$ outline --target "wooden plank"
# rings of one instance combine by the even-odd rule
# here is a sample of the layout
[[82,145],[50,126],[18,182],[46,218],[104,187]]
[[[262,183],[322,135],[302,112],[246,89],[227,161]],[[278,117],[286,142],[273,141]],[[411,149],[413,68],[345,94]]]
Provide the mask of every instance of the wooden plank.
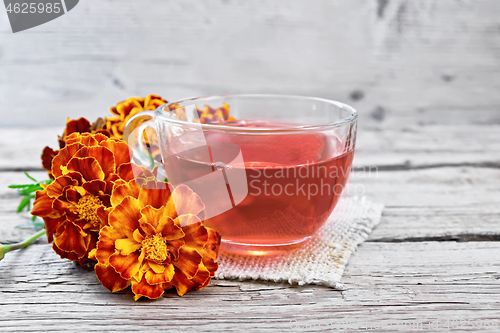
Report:
[[387,242],[406,241],[439,240],[471,241],[480,240],[500,240],[500,211],[497,207],[483,208],[477,208],[471,207],[463,208],[459,207],[447,207],[443,208],[437,207],[391,207],[385,208],[383,214],[380,224],[373,230],[367,241]]
[[[374,127],[359,128],[355,154],[354,166],[358,168],[380,167],[386,169],[408,169],[453,165],[487,166],[500,167],[500,126],[462,125],[447,126],[434,125],[430,126],[404,126],[398,129],[382,129]],[[35,130],[28,130],[20,128],[6,128],[1,130],[0,143],[0,170],[22,170],[41,169],[40,156],[43,148],[48,145],[53,148],[57,148],[57,135],[62,132],[62,127],[39,128]]]
[[6,15],[0,17],[2,76],[0,91],[2,126],[22,125],[33,126],[60,124],[67,117],[85,116],[95,119],[117,102],[133,95],[160,94],[171,100],[192,96],[239,92],[300,94],[331,98],[351,103],[362,112],[363,121],[391,128],[398,123],[398,115],[404,115],[407,123],[417,124],[419,113],[429,113],[436,123],[462,122],[464,118],[454,116],[456,108],[468,111],[468,120],[484,123],[499,122],[498,109],[500,102],[499,60],[500,40],[497,15],[500,5],[496,0],[470,1],[405,0],[375,1],[290,1],[284,6],[280,0],[251,2],[218,0],[204,1],[188,0],[183,2],[152,0],[145,6],[128,1],[118,7],[111,3],[89,0],[81,3],[65,16],[22,33],[12,34]]
[[489,166],[500,167],[500,126],[456,125],[441,126],[436,124],[431,126],[404,126],[398,129],[359,128],[355,154],[354,165],[360,167],[380,166],[388,169],[396,167],[409,169],[453,165]]
[[65,118],[61,118],[62,122],[61,126],[55,127],[48,127],[32,129],[22,128],[2,128],[0,138],[0,170],[11,169],[30,170],[35,169],[42,170],[41,159],[41,155],[44,147],[49,146],[54,149],[58,149],[58,141],[57,137],[63,133],[65,124]]
[[492,168],[447,167],[443,168],[422,169],[418,170],[377,172],[353,172],[345,191],[348,195],[356,194],[365,195],[384,204],[388,207],[408,207],[425,209],[429,207],[452,208],[462,208],[481,209],[498,208],[498,203],[500,191],[500,169]]
[[[112,294],[99,285],[93,272],[86,271],[65,260],[58,258],[48,245],[35,245],[25,250],[9,254],[0,264],[1,305],[0,326],[9,331],[39,330],[58,331],[69,329],[118,331],[127,329],[138,331],[147,327],[196,329],[206,331],[240,329],[255,331],[278,329],[290,329],[290,325],[309,326],[308,331],[323,331],[331,325],[341,325],[345,320],[358,321],[367,320],[371,323],[380,325],[392,322],[426,322],[464,319],[478,321],[493,321],[499,324],[497,315],[500,308],[500,285],[498,272],[499,242],[472,242],[466,243],[444,242],[424,242],[420,243],[363,243],[349,262],[343,280],[348,289],[342,292],[319,286],[292,286],[282,283],[270,283],[247,281],[214,281],[205,289],[180,298],[170,293],[158,301],[142,301],[134,303],[129,292]],[[472,332],[478,329],[467,324],[463,330]]]

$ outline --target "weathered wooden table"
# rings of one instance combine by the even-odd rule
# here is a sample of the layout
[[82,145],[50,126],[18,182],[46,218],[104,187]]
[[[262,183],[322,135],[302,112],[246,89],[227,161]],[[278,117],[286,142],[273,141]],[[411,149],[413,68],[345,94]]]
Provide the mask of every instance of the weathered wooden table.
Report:
[[[129,293],[112,294],[99,284],[94,274],[58,257],[44,239],[26,249],[10,253],[0,262],[0,331],[91,331],[192,330],[207,331],[240,330],[261,332],[282,330],[329,331],[339,329],[368,329],[384,332],[388,330],[455,330],[478,331],[488,328],[498,331],[500,324],[500,128],[497,113],[488,111],[481,124],[474,124],[474,115],[456,112],[439,116],[461,119],[452,125],[405,121],[383,130],[375,125],[360,127],[354,168],[347,193],[362,193],[386,205],[381,223],[350,259],[342,281],[348,288],[343,292],[320,286],[291,286],[285,283],[213,280],[206,289],[179,297],[169,294],[159,300],[134,302]],[[28,221],[28,215],[14,213],[20,198],[6,185],[25,182],[24,170],[41,180],[46,176],[40,167],[39,157],[42,147],[48,144],[55,147],[59,127],[33,130],[2,129],[0,137],[0,243],[17,242],[34,232],[14,227]]]

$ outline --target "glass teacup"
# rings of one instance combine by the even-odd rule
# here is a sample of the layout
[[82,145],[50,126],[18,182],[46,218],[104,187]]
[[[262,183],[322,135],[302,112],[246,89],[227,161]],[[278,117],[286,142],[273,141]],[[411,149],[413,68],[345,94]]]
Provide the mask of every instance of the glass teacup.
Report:
[[357,114],[353,107],[337,102],[319,98],[281,95],[245,95],[241,94],[193,98],[163,105],[152,111],[145,111],[132,118],[127,125],[124,137],[133,148],[135,162],[144,165],[159,165],[161,170],[159,178],[166,178],[173,187],[184,183],[200,196],[205,205],[205,224],[219,231],[222,237],[221,250],[258,255],[266,255],[283,251],[308,239],[321,227],[331,214],[342,192],[350,172],[356,136]]

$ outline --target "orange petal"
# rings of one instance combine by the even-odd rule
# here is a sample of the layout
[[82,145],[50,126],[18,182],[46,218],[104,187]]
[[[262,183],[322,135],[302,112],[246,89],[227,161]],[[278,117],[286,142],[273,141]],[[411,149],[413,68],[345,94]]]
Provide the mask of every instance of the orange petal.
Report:
[[[93,146],[91,147],[83,147],[76,153],[74,157],[79,157],[84,158],[91,157],[95,158],[105,175],[106,176],[100,180],[102,180],[112,173],[116,170],[115,160],[113,152],[109,149],[105,147],[101,146]],[[89,181],[91,179],[85,178]],[[79,171],[78,169],[75,170]],[[69,170],[69,164],[68,167]]]
[[197,284],[191,281],[187,278],[185,274],[182,273],[179,269],[175,269],[175,273],[170,283],[175,287],[179,296],[182,296],[188,292],[192,290],[196,290]]
[[219,266],[218,265],[217,261],[216,261],[204,256],[203,259],[203,265],[206,267],[210,274],[210,277],[213,277]]
[[158,222],[161,218],[163,214],[163,207],[159,209],[153,207],[148,205],[140,210],[141,216],[139,222],[144,231],[147,235],[155,234],[157,226],[158,226]]
[[110,202],[113,207],[114,207],[121,203],[124,198],[129,197],[138,198],[140,187],[136,186],[134,181],[131,181],[131,182],[123,184],[119,184],[118,181],[114,189],[113,189]]
[[140,282],[132,281],[131,289],[134,294],[134,300],[138,300],[142,296],[152,299],[156,299],[162,296],[164,292],[163,288],[161,284],[151,285],[147,282],[144,276],[143,276]]
[[77,142],[70,144],[66,144],[66,146],[60,150],[58,154],[53,158],[52,163],[52,175],[56,178],[62,175],[61,167],[67,165],[70,160],[74,155],[82,146],[79,142]]
[[100,230],[99,235],[99,240],[97,243],[97,247],[96,258],[98,262],[106,265],[109,264],[109,257],[115,253],[115,241],[118,239],[127,237],[125,233],[120,229],[116,229],[109,226],[105,226]]
[[51,176],[52,160],[57,154],[58,152],[57,150],[55,151],[49,147],[47,145],[43,150],[41,155],[42,165],[45,170],[49,171],[49,176]]
[[109,139],[104,135],[100,134],[84,133],[78,134],[80,133],[74,133],[70,135],[69,135],[65,140],[67,144],[71,144],[77,142],[81,144],[81,146],[94,146],[98,145],[98,143],[104,140]]
[[[143,260],[143,263],[140,269],[140,272],[143,273],[149,270],[150,270],[150,261],[148,260],[144,261],[145,256],[145,252],[141,250],[141,254],[139,258],[139,261]],[[134,276],[134,279],[138,282],[142,279],[142,275],[139,274],[139,275]]]
[[31,214],[42,217],[59,218],[64,214],[61,212],[53,209],[53,204],[54,200],[47,195],[47,190],[37,191],[35,200],[33,208]]
[[173,240],[169,240],[167,243],[167,248],[172,255],[173,256],[173,260],[178,260],[179,256],[179,250],[185,243],[183,238],[181,238],[179,239]]
[[124,116],[123,120],[119,123],[118,124],[119,131],[122,133],[124,132],[125,125],[132,117],[141,112],[144,111],[144,110],[142,106],[138,107],[131,108],[128,114]]
[[116,271],[120,274],[122,278],[129,280],[139,271],[141,264],[138,259],[139,259],[140,252],[134,252],[128,255],[121,255],[116,252],[109,257],[109,262],[111,266],[113,266]]
[[73,251],[79,255],[82,255],[86,253],[89,245],[90,237],[86,234],[83,231],[80,227],[71,222],[67,221],[60,224],[56,231],[55,236],[54,244],[60,249],[67,252]]
[[98,279],[102,284],[102,285],[108,289],[112,292],[114,292],[122,290],[129,286],[130,282],[124,279],[116,272],[112,266],[99,263],[95,265],[95,272]]
[[120,255],[126,256],[140,249],[142,245],[138,243],[133,239],[127,238],[125,239],[117,239],[115,242],[115,248],[120,251]]
[[202,256],[193,248],[187,248],[186,246],[182,246],[179,250],[179,259],[171,262],[172,264],[185,274],[187,278],[191,279],[197,272],[200,264],[202,260]]
[[87,181],[94,180],[92,179],[105,180],[105,174],[102,169],[97,160],[93,157],[74,157],[68,162],[67,169],[68,173],[72,171],[80,172]]
[[76,120],[68,120],[64,134],[67,136],[71,134],[76,132],[79,133],[89,132],[91,131],[91,127],[90,122],[86,119],[82,117]]
[[144,174],[144,168],[135,164],[131,163],[122,163],[117,169],[117,173],[120,178],[123,179],[128,182],[129,181]]
[[106,184],[103,180],[94,179],[84,183],[82,186],[85,191],[95,196],[98,196],[99,192],[104,192],[106,188]]
[[[171,190],[167,186],[165,189],[165,184],[163,183],[163,189],[160,183],[155,181],[153,187],[154,188],[142,188],[140,192],[138,198],[143,206],[150,205],[155,208],[159,208],[163,206],[167,203],[171,196]],[[148,187],[151,185],[148,183]]]
[[111,128],[112,136],[116,138],[122,138],[123,135],[122,132],[120,132],[118,128],[119,124],[119,122],[111,125]]
[[154,110],[158,107],[164,104],[168,103],[168,102],[158,95],[151,94],[146,97],[144,101],[144,106],[143,106],[145,110]]
[[113,152],[115,164],[117,169],[121,164],[130,163],[132,154],[133,154],[129,146],[126,142],[114,139],[110,139],[100,143],[100,145],[107,148]]
[[188,225],[182,228],[185,234],[184,239],[186,246],[193,248],[199,249],[203,248],[206,243],[208,239],[208,233],[207,229],[203,224],[199,222],[200,223],[192,224]]
[[98,207],[100,208],[97,208],[96,212],[101,224],[101,226],[105,226],[108,225],[108,219],[109,213],[112,208]]
[[85,181],[83,176],[80,172],[74,171],[67,171],[67,169],[66,167],[62,167],[62,168],[66,168],[65,171],[65,175],[76,181],[77,181],[78,185],[80,185],[84,183]]
[[152,270],[148,270],[145,274],[146,281],[151,285],[154,285],[162,283],[167,283],[171,281],[173,277],[175,272],[175,267],[170,264],[165,267],[166,266],[161,266],[165,268],[164,269],[163,272],[156,272]]
[[164,266],[153,261],[148,261],[150,269],[156,273],[163,273],[165,270],[165,266]]
[[139,229],[136,229],[133,233],[133,238],[136,242],[140,243],[144,240],[144,236],[141,234]]
[[[89,232],[90,236],[90,240],[87,251],[86,256],[88,258],[94,262],[96,262],[97,261],[95,257],[96,248],[98,239],[99,237],[99,233],[97,232]],[[92,251],[92,255],[91,257],[91,253]]]
[[169,241],[184,238],[185,234],[182,228],[175,223],[170,217],[162,217],[158,226],[157,231],[157,232],[161,232],[162,236],[166,238],[165,239]]
[[72,252],[63,251],[56,246],[55,243],[54,243],[52,247],[55,253],[57,253],[60,257],[64,259],[68,259],[72,261],[79,261],[79,257],[76,253],[71,251]]
[[44,227],[46,230],[47,234],[47,238],[49,243],[53,241],[53,236],[55,231],[59,226],[59,225],[65,221],[66,221],[66,217],[62,215],[62,217],[54,219],[54,218],[45,217],[43,218],[44,222]]
[[201,264],[196,275],[190,280],[198,285],[196,288],[198,290],[204,288],[209,283],[211,279],[211,275],[208,269],[202,264]]
[[142,107],[144,100],[143,98],[135,97],[131,97],[126,100],[121,102],[116,105],[115,110],[116,114],[120,115],[122,117],[119,119],[124,119],[130,112],[133,108],[137,108],[142,109]]
[[203,249],[199,251],[203,258],[203,263],[211,273],[211,276],[213,276],[215,271],[218,269],[218,263],[216,262],[218,254],[221,238],[220,234],[215,230],[210,228],[206,228],[208,232],[208,239]]
[[73,186],[75,187],[67,188],[65,191],[65,197],[56,200],[62,200],[66,199],[66,202],[71,203],[77,203],[82,196],[86,194],[86,192],[84,188],[80,186]]
[[129,233],[131,237],[134,231],[139,228],[139,220],[141,217],[140,211],[141,207],[138,200],[134,198],[130,197],[126,197],[110,212],[108,220],[109,223],[112,227],[122,229],[129,235]]
[[95,257],[97,249],[95,248],[91,250],[88,252],[88,256],[90,260],[91,259],[95,261],[97,261],[96,257]]
[[55,199],[54,201],[53,199],[52,208],[55,210],[53,211],[58,211],[62,213],[65,212],[72,217],[75,218],[77,217],[77,214],[74,214],[70,212],[70,208],[74,205],[70,203],[69,202],[57,199]]
[[143,222],[141,223],[140,224],[140,230],[143,234],[147,236],[149,235],[153,235],[156,233],[155,228],[148,223],[147,222]]
[[64,176],[60,176],[55,179],[51,184],[46,187],[46,190],[49,197],[54,198],[58,197],[62,195],[65,188],[69,186],[74,186],[78,185],[78,181],[71,178],[72,177]]

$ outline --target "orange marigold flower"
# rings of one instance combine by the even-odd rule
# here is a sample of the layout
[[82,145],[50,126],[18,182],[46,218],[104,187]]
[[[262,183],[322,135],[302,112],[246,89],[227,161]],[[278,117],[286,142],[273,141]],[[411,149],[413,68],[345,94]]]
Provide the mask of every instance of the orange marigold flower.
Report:
[[89,256],[89,252],[95,248],[99,231],[107,222],[107,208],[111,206],[110,199],[114,183],[119,180],[123,181],[129,181],[134,178],[134,168],[137,175],[141,172],[147,177],[154,177],[151,173],[130,163],[129,147],[125,142],[109,138],[101,134],[80,133],[75,132],[67,137],[65,147],[61,149],[53,159],[51,171],[55,179],[50,185],[46,185],[42,191],[37,191],[32,214],[43,218],[49,242],[54,241],[53,248],[60,256],[83,264],[93,260]]
[[[109,132],[105,127],[105,123],[103,119],[99,118],[91,125],[89,121],[83,117],[78,119],[74,120],[67,119],[66,126],[62,136],[58,136],[59,147],[60,149],[64,148],[66,144],[66,140],[71,134],[76,133],[99,133],[109,137],[111,136]],[[52,159],[58,154],[59,150],[54,150],[50,147],[46,146],[43,151],[41,156],[43,168],[47,171],[50,178],[54,179],[51,169],[52,169]]]
[[[92,134],[98,133],[102,134],[108,137],[112,137],[111,133],[106,129],[106,123],[102,118],[98,118],[95,122],[91,124],[86,118],[81,117],[81,118],[74,120],[67,119],[67,124],[62,137],[58,136],[59,145],[61,149],[64,148],[66,139],[68,136],[74,133],[94,133]],[[116,139],[121,139],[120,137]]]
[[111,117],[106,117],[106,129],[109,130],[112,136],[117,138],[122,139],[125,126],[128,120],[136,114],[145,110],[154,110],[158,107],[169,102],[157,95],[150,95],[145,98],[133,97],[119,103],[115,107],[110,108],[110,112],[115,116]]
[[169,186],[153,180],[138,186],[135,179],[127,183],[122,182],[116,186],[111,196],[112,209],[109,214],[109,224],[101,230],[96,252],[97,263],[95,269],[98,278],[104,286],[113,292],[118,291],[130,286],[136,300],[143,296],[152,299],[161,297],[165,290],[175,287],[180,297],[189,291],[202,289],[209,283],[218,267],[216,260],[221,237],[218,232],[205,226],[202,221],[205,207],[200,198],[187,186],[181,185],[171,191]]

